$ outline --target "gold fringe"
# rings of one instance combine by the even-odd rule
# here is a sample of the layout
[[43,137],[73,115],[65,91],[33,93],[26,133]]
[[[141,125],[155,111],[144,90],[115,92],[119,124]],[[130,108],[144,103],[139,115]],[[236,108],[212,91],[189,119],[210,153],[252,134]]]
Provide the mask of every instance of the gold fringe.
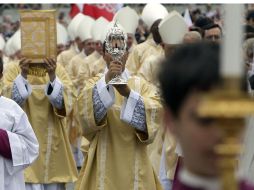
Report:
[[28,75],[38,76],[39,77],[45,77],[47,72],[45,68],[38,66],[31,66],[33,67],[29,67]]

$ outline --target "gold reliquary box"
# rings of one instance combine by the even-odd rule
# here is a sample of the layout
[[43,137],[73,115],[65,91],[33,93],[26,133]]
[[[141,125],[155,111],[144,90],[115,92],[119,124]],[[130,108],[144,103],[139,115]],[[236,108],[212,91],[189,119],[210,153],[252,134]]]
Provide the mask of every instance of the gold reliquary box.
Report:
[[42,63],[44,63],[43,59],[48,58],[52,58],[56,60],[56,51],[57,53],[56,44],[57,37],[56,30],[56,10],[20,10],[20,14],[21,44],[21,54],[28,59],[32,60],[31,68],[29,72],[30,74],[35,75],[43,76],[46,74],[46,70],[42,68],[44,68]]

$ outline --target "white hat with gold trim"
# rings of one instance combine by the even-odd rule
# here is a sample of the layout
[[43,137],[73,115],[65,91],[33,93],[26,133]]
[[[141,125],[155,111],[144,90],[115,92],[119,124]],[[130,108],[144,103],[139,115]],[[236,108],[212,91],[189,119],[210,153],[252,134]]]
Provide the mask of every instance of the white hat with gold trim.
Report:
[[80,37],[81,41],[84,41],[88,39],[92,39],[93,38],[92,35],[92,27],[95,21],[94,19],[89,16],[84,15],[84,16],[80,23],[79,24],[77,31],[78,37]]
[[184,35],[188,32],[188,27],[183,17],[176,11],[172,11],[161,21],[158,27],[159,27],[159,32],[163,42],[167,44],[177,44],[182,43]]
[[21,50],[21,33],[20,29],[16,31],[12,37],[12,39],[10,43],[10,51],[11,55],[15,54],[17,51]]
[[57,23],[57,45],[62,44],[62,45],[66,45],[68,42],[68,35],[67,31],[63,25],[59,23]]
[[103,44],[104,39],[103,35],[104,31],[109,23],[109,21],[103,17],[99,17],[94,23],[92,27],[92,32],[93,40],[97,41],[101,41]]
[[167,10],[164,6],[159,3],[148,3],[143,9],[141,16],[142,19],[148,27],[150,29],[154,22],[159,19],[163,19],[164,17],[168,15],[168,11]]
[[71,40],[74,41],[77,36],[78,38],[77,31],[79,24],[84,17],[85,16],[81,13],[78,13],[71,21],[68,26],[67,29],[69,35]]
[[135,10],[127,6],[119,10],[115,15],[113,19],[113,20],[117,20],[124,29],[125,29],[126,33],[131,34],[135,34],[136,28],[138,27],[139,17]]

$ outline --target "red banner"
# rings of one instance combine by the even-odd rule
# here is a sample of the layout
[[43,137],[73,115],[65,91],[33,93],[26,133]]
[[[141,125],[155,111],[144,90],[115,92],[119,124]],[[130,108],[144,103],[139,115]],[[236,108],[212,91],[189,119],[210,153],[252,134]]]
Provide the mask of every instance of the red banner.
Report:
[[83,4],[82,6],[78,4],[72,4],[71,6],[71,10],[69,14],[71,17],[72,18],[77,14],[80,12],[81,12],[86,15],[90,16],[95,19],[96,19],[102,16],[108,20],[108,21],[112,21],[113,18],[118,9],[122,7],[122,5],[120,4]]
[[83,4],[71,4],[71,9],[69,13],[69,15],[71,18],[75,17],[78,13],[83,12]]

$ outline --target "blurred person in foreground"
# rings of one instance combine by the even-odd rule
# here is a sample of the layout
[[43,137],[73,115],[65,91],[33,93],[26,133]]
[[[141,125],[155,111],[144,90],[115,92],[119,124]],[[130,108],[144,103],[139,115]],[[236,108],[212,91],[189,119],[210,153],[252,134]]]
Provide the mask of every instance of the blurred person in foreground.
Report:
[[[221,184],[217,162],[219,158],[215,151],[214,147],[222,141],[223,135],[222,128],[218,127],[215,119],[211,118],[201,118],[198,114],[198,109],[204,93],[208,93],[214,89],[221,81],[219,74],[220,59],[219,46],[215,43],[200,43],[196,44],[189,44],[178,48],[173,55],[165,60],[159,74],[160,85],[164,102],[164,106],[165,112],[164,119],[167,129],[171,131],[178,140],[181,146],[184,158],[184,162],[172,190],[218,190],[222,189]],[[248,182],[244,178],[238,179],[239,189],[253,189],[254,186]]]
[[[0,95],[0,119],[1,117],[0,126],[0,164],[1,168],[0,175],[0,190],[4,190],[8,189],[13,190],[25,190],[25,183],[24,179],[23,170],[34,162],[38,156],[39,152],[39,144],[25,112],[21,109],[17,103],[12,100],[7,98]],[[0,60],[0,80],[3,76],[3,62],[1,57]]]

